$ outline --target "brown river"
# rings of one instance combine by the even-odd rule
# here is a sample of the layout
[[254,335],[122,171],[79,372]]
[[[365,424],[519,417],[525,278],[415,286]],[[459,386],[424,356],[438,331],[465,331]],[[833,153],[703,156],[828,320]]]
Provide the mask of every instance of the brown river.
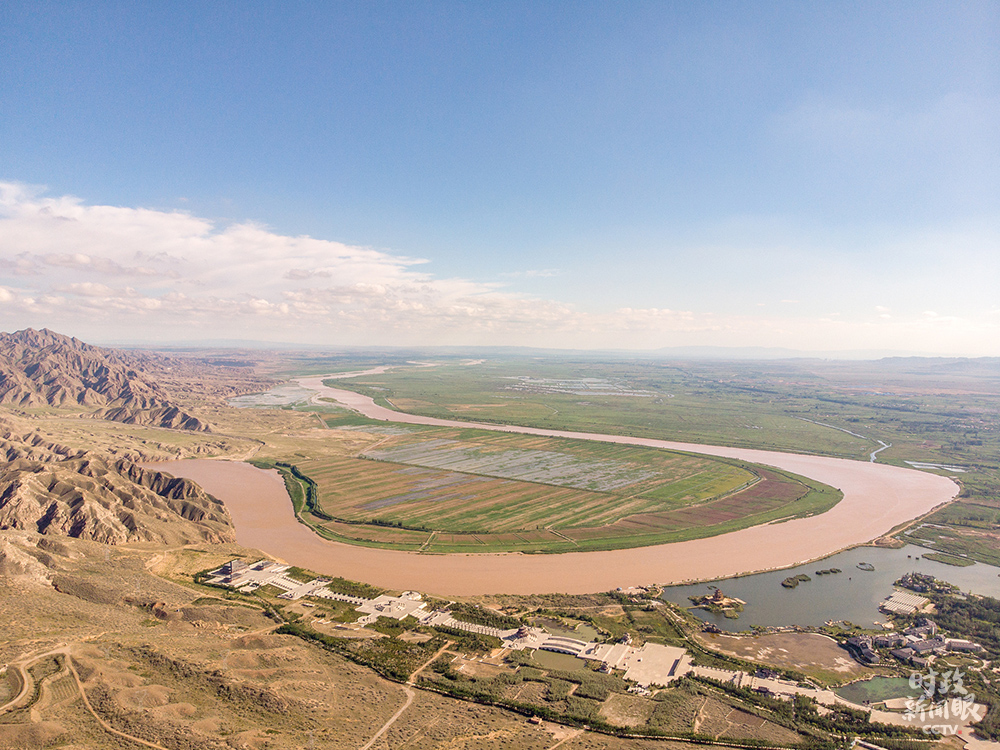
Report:
[[644,584],[665,584],[719,578],[799,564],[875,539],[899,524],[923,514],[956,496],[959,487],[947,477],[870,462],[748,449],[698,445],[651,439],[473,423],[417,416],[379,407],[367,396],[322,385],[324,376],[297,380],[319,397],[332,398],[370,418],[398,423],[460,427],[638,445],[734,458],[769,465],[803,475],[840,489],[845,496],[832,510],[817,516],[754,527],[714,537],[663,545],[623,550],[549,555],[499,554],[430,555],[354,546],[325,540],[297,521],[279,475],[246,464],[214,460],[187,460],[158,464],[156,468],[191,479],[224,502],[231,513],[239,543],[265,552],[284,561],[322,573],[371,583],[386,588],[459,596],[492,593],[586,593]]

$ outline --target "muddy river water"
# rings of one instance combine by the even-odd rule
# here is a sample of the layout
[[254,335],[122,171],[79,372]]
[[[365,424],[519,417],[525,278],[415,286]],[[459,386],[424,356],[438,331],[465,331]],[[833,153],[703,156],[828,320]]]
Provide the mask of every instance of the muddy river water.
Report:
[[786,567],[823,557],[848,547],[867,542],[953,498],[959,489],[953,481],[934,474],[875,463],[816,456],[680,443],[653,439],[472,423],[418,416],[379,407],[367,396],[323,385],[324,376],[297,380],[317,398],[331,398],[373,419],[408,424],[450,426],[648,446],[744,460],[794,472],[838,488],[845,494],[843,500],[825,514],[750,528],[710,538],[635,549],[551,555],[496,554],[431,555],[370,548],[327,541],[296,520],[280,477],[245,464],[212,460],[189,460],[158,464],[158,468],[193,480],[224,502],[232,515],[239,543],[262,550],[289,563],[324,573],[395,589],[412,589],[439,595],[469,595],[489,593],[584,593],[652,583],[664,584],[726,577],[744,573]]

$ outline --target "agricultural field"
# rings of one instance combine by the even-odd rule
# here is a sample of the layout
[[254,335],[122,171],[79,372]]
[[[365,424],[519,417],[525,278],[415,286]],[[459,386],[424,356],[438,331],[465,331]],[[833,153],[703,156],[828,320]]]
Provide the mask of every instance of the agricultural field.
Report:
[[521,357],[492,358],[472,368],[442,358],[437,368],[396,368],[380,375],[337,381],[335,386],[365,393],[384,405],[426,416],[659,438],[690,442],[812,453],[867,461],[873,453],[879,462],[952,476],[962,487],[958,502],[921,521],[945,528],[930,536],[925,531],[906,541],[928,544],[931,549],[995,563],[1000,526],[993,511],[1000,508],[1000,361],[993,359],[888,358],[876,361],[777,360],[771,361],[686,361],[659,359],[612,360],[593,357]]
[[757,479],[753,471],[721,460],[667,451],[553,438],[464,430],[438,430],[431,435],[423,434],[381,444],[362,453],[362,457],[384,461],[606,493],[625,490],[634,495],[656,493],[664,501],[683,504],[734,490]]
[[387,435],[356,456],[330,456],[297,462],[294,469],[316,484],[316,504],[303,509],[303,518],[325,536],[356,543],[435,553],[502,551],[551,552],[625,548],[707,536],[773,520],[821,512],[839,500],[839,493],[796,477],[735,461],[629,446],[461,429],[434,428]]
[[[893,444],[879,459],[964,465],[970,458],[989,456],[987,446],[1000,444],[1000,366],[994,360],[972,361],[888,359],[875,362],[835,362],[800,360],[757,362],[574,359],[554,358],[492,359],[474,367],[453,366],[445,362],[434,368],[398,368],[379,375],[337,381],[335,386],[364,392],[401,410],[439,417],[525,424],[554,429],[575,429],[688,441],[807,452],[864,459],[884,441]],[[602,385],[584,390],[576,386],[584,382]]]
[[[522,360],[492,360],[474,367],[401,368],[377,375],[331,382],[327,385],[358,391],[399,410],[434,417],[527,425],[544,428],[632,435],[697,443],[724,444],[778,450],[812,450],[839,456],[861,458],[878,445],[871,441],[804,421],[782,408],[763,408],[754,394],[727,392],[726,384],[711,378],[702,380],[662,363],[644,365],[616,362],[526,359]],[[587,378],[600,382],[601,388],[580,389],[575,382]]]

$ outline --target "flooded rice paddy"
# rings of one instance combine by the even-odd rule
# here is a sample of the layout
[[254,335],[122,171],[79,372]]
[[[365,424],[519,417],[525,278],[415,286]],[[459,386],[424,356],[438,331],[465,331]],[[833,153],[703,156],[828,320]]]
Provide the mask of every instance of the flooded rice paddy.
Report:
[[658,472],[639,469],[624,462],[607,459],[579,458],[568,454],[551,451],[528,449],[509,449],[501,451],[480,447],[464,447],[455,440],[434,439],[371,451],[362,454],[367,458],[529,482],[537,482],[600,492],[610,492],[658,476]]

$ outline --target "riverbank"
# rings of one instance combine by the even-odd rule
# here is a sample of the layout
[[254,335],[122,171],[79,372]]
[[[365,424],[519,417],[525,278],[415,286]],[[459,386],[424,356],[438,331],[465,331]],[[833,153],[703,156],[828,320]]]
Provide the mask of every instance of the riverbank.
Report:
[[[584,593],[652,583],[662,584],[723,578],[752,571],[785,567],[834,551],[844,537],[841,527],[822,517],[756,527],[731,534],[668,545],[614,551],[549,555],[425,555],[342,544],[322,539],[297,520],[280,475],[245,464],[214,460],[190,460],[156,464],[159,469],[192,479],[225,503],[232,517],[239,543],[265,552],[292,564],[396,590],[416,589],[439,595],[469,595],[495,593]],[[813,521],[811,535],[801,528]]]
[[314,393],[313,400],[332,399],[372,419],[399,423],[469,428],[634,445],[726,457],[772,466],[817,480],[841,490],[845,497],[830,511],[817,516],[767,524],[718,536],[664,545],[609,551],[549,555],[491,554],[431,555],[347,545],[322,539],[296,519],[280,476],[247,465],[207,460],[182,461],[159,465],[164,471],[193,479],[225,503],[234,520],[238,541],[296,565],[397,590],[413,589],[440,595],[586,593],[640,585],[686,583],[785,568],[821,558],[882,536],[893,528],[951,500],[959,487],[946,477],[881,464],[809,455],[691,444],[643,438],[478,423],[422,417],[379,407],[370,397],[324,385],[324,379],[354,377],[360,372],[297,379],[299,386]]

